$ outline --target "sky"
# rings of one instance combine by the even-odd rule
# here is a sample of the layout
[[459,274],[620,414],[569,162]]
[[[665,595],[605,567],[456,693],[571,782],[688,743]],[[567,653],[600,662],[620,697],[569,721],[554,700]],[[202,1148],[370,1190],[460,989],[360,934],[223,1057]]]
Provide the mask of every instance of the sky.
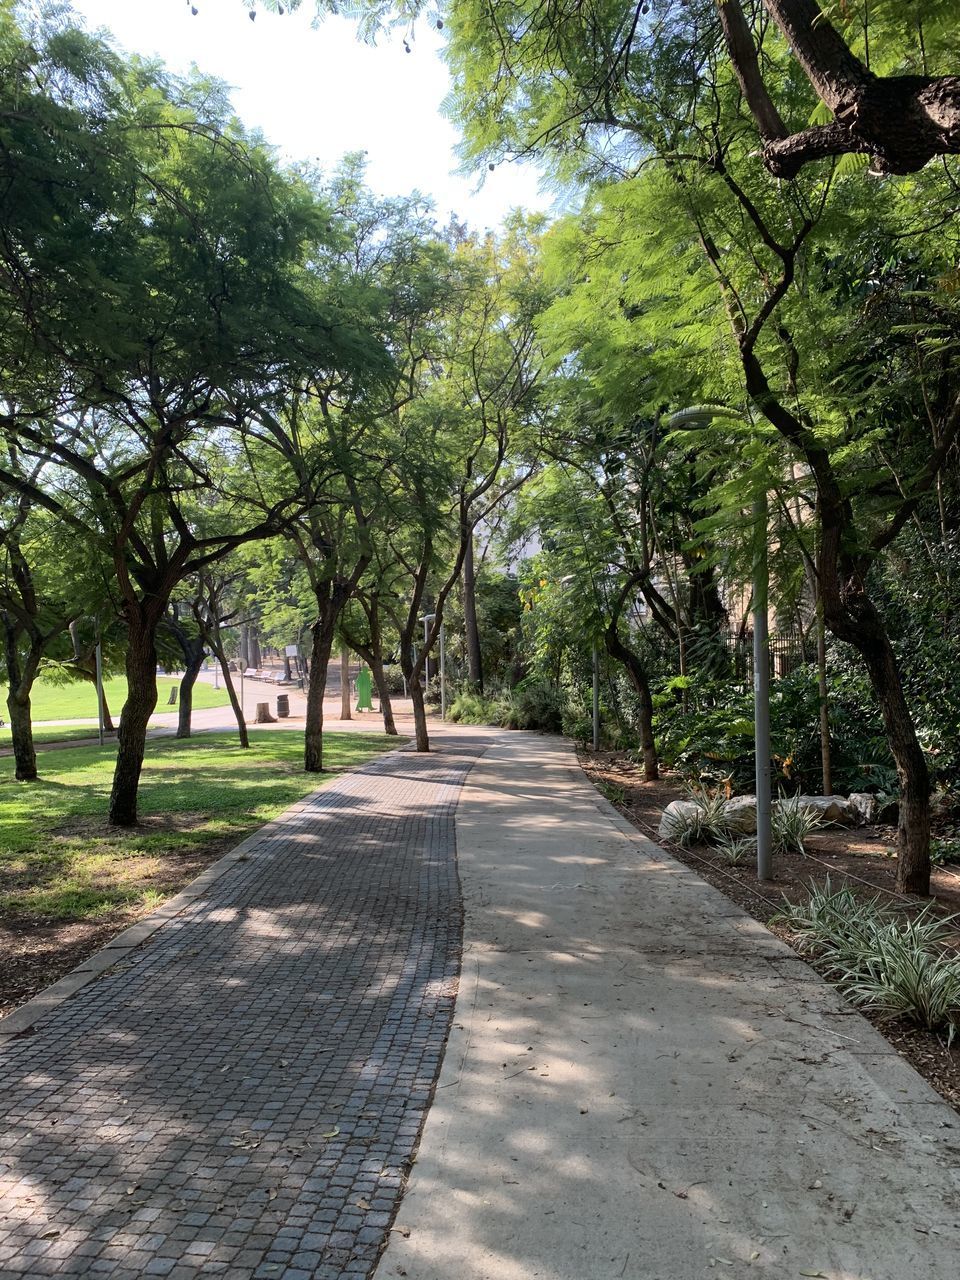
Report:
[[457,129],[441,113],[441,104],[449,90],[449,75],[440,55],[442,35],[426,23],[420,24],[408,55],[401,32],[386,34],[375,47],[361,43],[348,19],[327,17],[318,28],[311,28],[312,2],[305,0],[299,12],[281,17],[258,8],[255,22],[239,0],[71,0],[89,29],[108,28],[119,46],[131,52],[159,56],[173,71],[186,72],[192,64],[231,85],[233,106],[248,128],[259,128],[287,161],[312,160],[330,171],[346,151],[367,151],[369,185],[381,195],[404,195],[416,189],[434,199],[441,223],[453,212],[476,230],[497,227],[512,207],[548,210],[552,198],[539,192],[537,172],[530,166],[505,164],[479,178],[455,176]]

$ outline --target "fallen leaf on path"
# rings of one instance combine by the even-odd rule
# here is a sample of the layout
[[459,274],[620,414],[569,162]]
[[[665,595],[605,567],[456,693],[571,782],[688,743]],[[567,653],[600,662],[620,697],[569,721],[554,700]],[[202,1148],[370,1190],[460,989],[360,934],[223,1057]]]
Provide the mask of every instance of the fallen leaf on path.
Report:
[[339,1135],[341,1131],[339,1126],[335,1125],[331,1130],[326,1132],[321,1135],[323,1138],[330,1139]]

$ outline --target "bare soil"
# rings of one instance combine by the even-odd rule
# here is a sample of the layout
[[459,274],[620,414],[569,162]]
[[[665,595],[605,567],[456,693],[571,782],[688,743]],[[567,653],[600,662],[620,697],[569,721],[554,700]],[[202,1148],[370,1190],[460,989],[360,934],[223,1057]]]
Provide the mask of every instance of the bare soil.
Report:
[[[781,907],[784,897],[793,902],[803,901],[812,885],[822,886],[828,876],[834,888],[844,884],[866,899],[881,892],[887,905],[908,914],[927,901],[895,893],[895,829],[888,827],[834,828],[814,834],[806,842],[808,854],[778,854],[774,860],[774,878],[758,884],[755,864],[730,865],[719,851],[707,845],[686,849],[658,836],[659,820],[668,803],[685,795],[679,777],[667,772],[656,782],[644,782],[643,769],[621,753],[579,752],[581,765],[602,794],[643,834],[654,840],[764,925]],[[902,1056],[960,1113],[960,1045],[949,1049],[941,1038],[902,1020],[881,1023],[871,1019]],[[945,867],[933,869],[931,892],[936,909],[946,915],[960,914],[960,870]],[[773,930],[789,944],[791,936],[775,926]]]

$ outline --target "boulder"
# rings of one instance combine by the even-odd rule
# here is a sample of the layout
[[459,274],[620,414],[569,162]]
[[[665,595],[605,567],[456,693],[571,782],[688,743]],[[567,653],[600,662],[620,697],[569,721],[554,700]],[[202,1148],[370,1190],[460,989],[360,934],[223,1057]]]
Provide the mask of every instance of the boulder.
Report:
[[677,841],[685,819],[696,811],[698,807],[694,801],[676,800],[670,803],[663,812],[658,829],[658,836],[667,840]]
[[752,795],[740,795],[727,801],[724,810],[725,817],[731,831],[741,834],[750,835],[755,834],[757,830],[756,797]]
[[797,797],[795,802],[805,809],[816,813],[823,824],[855,825],[857,821],[857,815],[847,798],[839,795],[823,796],[808,796],[802,795]]
[[848,803],[855,814],[856,822],[860,825],[869,825],[875,821],[878,807],[877,797],[870,793],[851,793],[848,798]]

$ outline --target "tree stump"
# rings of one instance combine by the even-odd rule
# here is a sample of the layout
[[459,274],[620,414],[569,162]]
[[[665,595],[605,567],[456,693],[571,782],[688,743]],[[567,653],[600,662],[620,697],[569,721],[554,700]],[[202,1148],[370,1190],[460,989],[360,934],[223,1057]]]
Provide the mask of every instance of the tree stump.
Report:
[[276,718],[271,715],[269,709],[269,703],[265,702],[257,702],[256,709],[255,723],[276,723]]

